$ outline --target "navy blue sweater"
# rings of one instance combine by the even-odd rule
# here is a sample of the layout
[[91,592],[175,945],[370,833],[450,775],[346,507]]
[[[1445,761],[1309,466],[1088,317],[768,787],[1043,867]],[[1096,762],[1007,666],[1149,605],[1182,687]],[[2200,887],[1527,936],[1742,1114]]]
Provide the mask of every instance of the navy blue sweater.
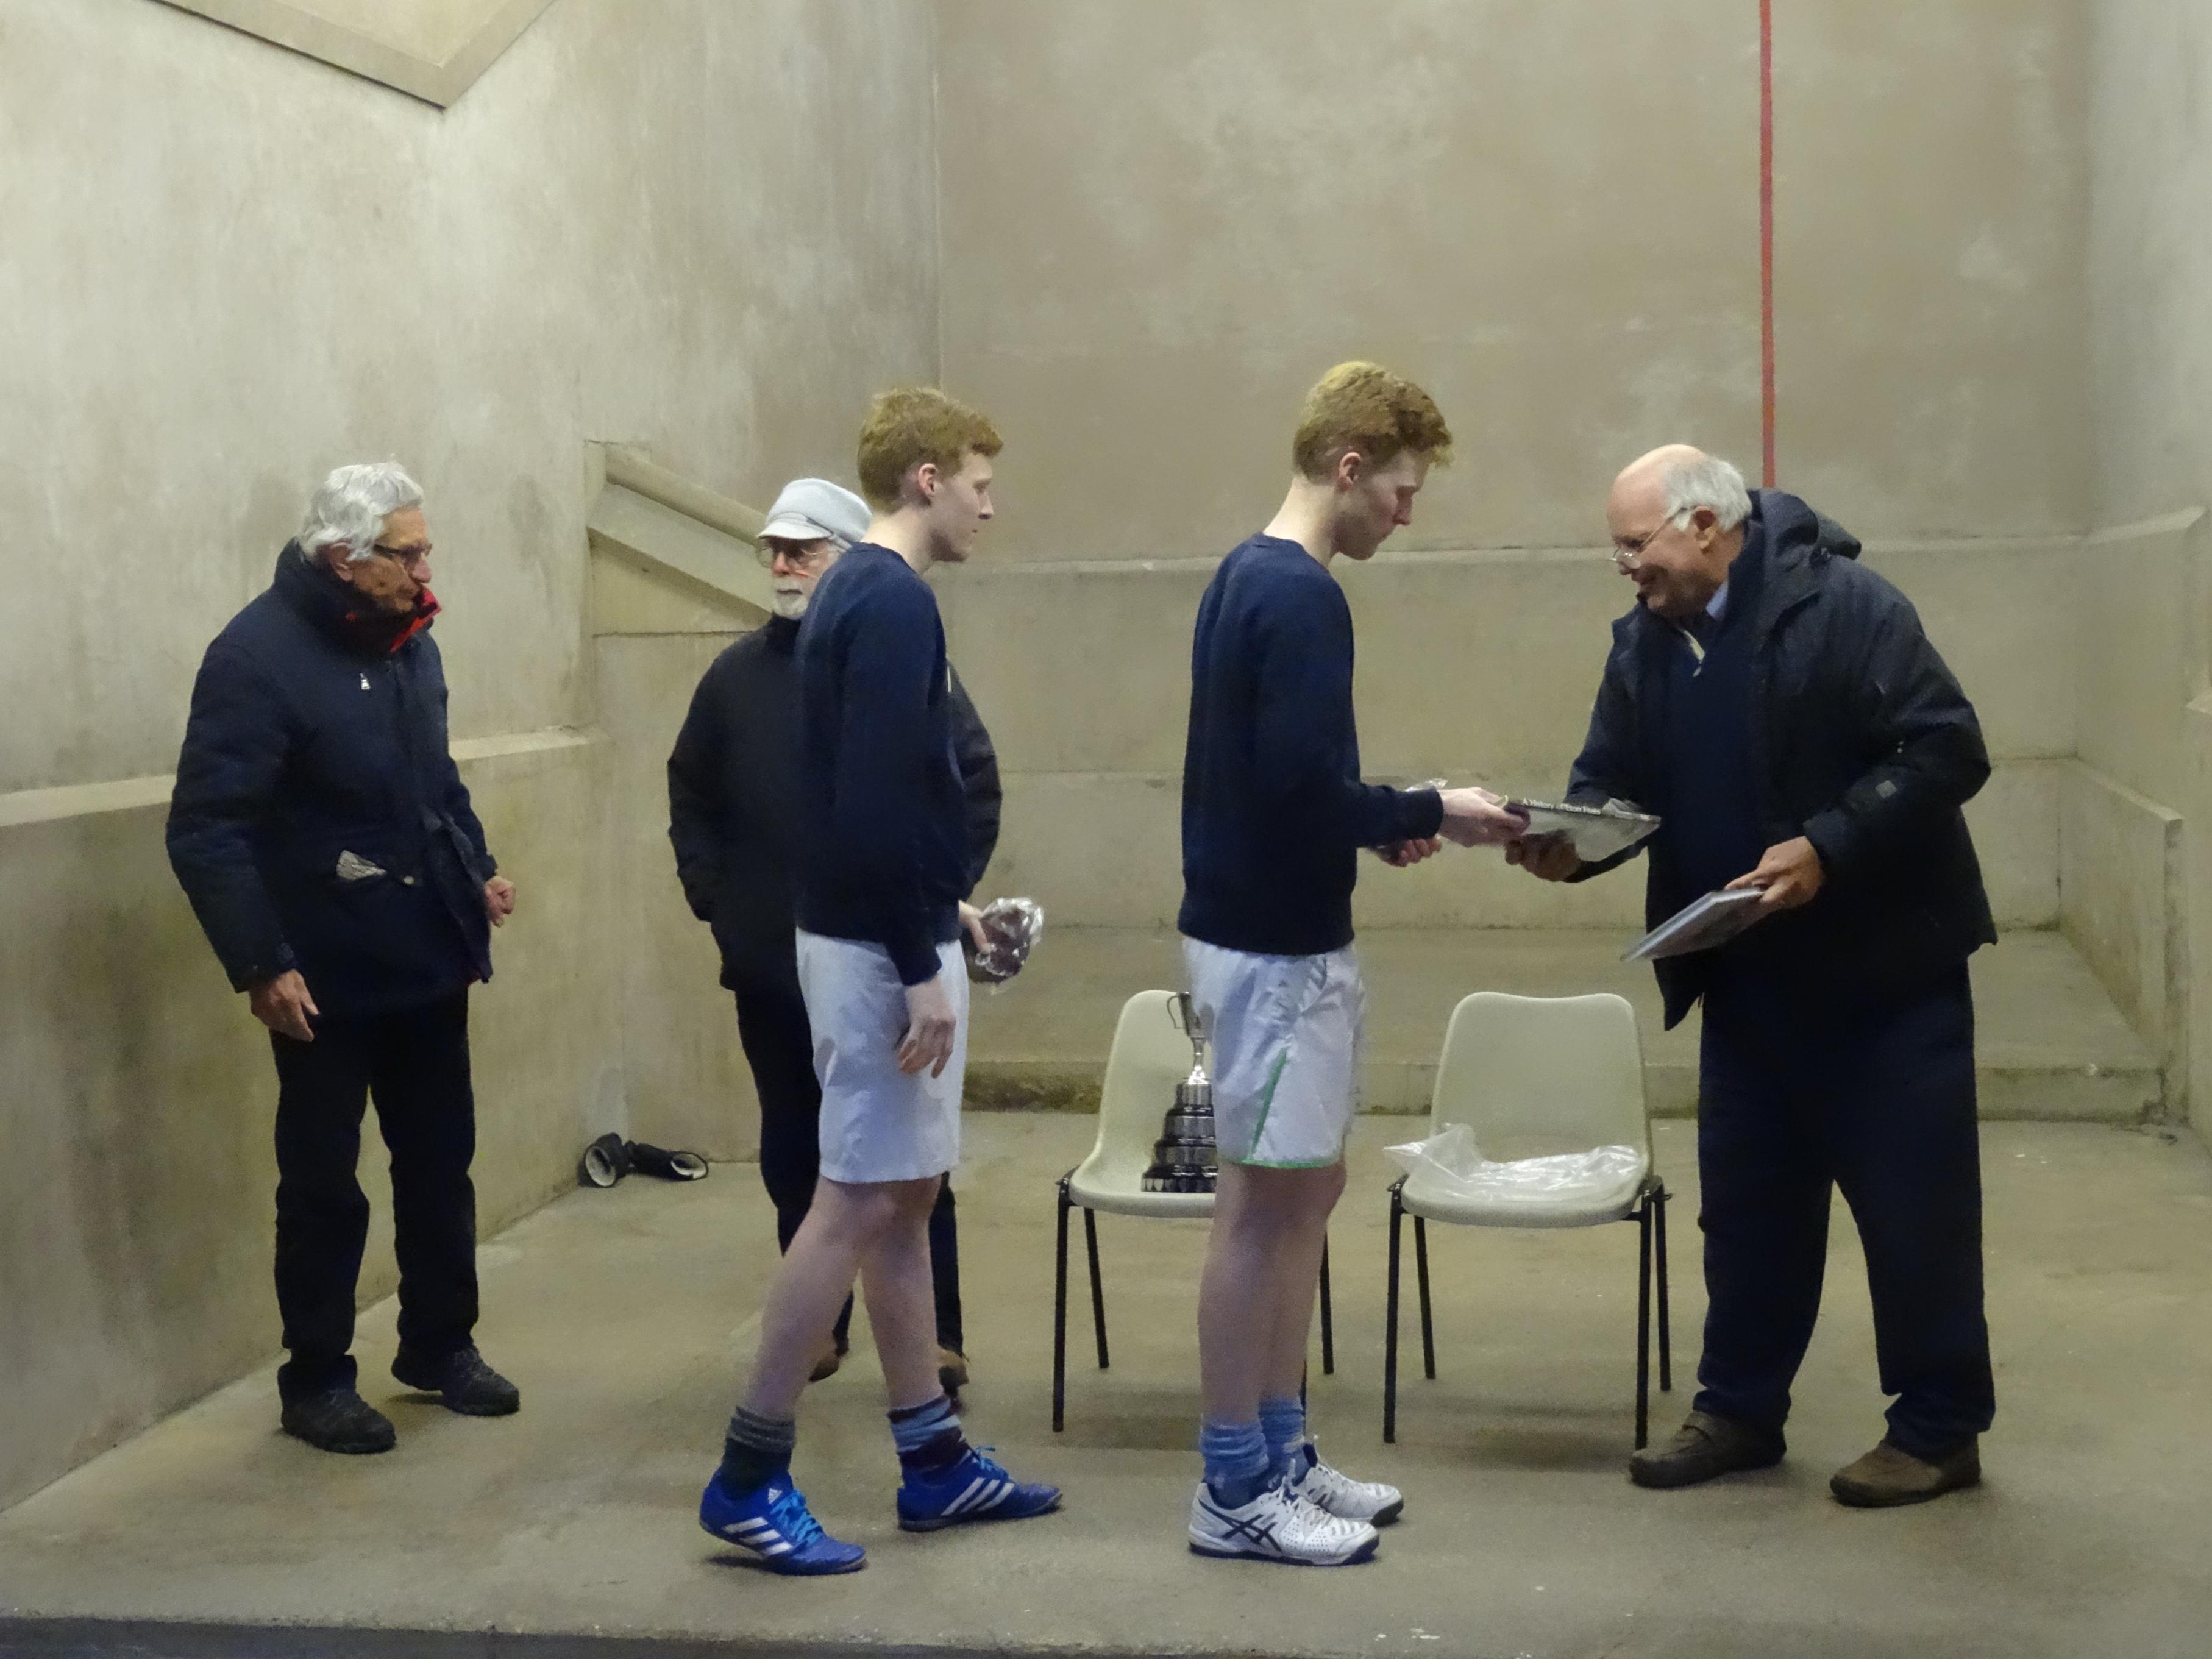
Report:
[[1297,543],[1260,534],[1241,544],[1219,567],[1198,609],[1193,653],[1193,686],[1183,784],[1182,826],[1185,891],[1178,926],[1188,937],[1259,955],[1315,955],[1342,948],[1352,939],[1351,907],[1358,850],[1437,834],[1443,805],[1435,791],[1405,792],[1362,783],[1352,698],[1354,641],[1349,607],[1334,578]]
[[966,799],[955,752],[950,675],[941,620],[930,588],[896,553],[864,542],[847,551],[817,585],[798,635],[796,651],[800,713],[799,830],[794,900],[798,927],[811,933],[884,945],[907,986],[925,982],[940,971],[937,947],[958,937],[957,904],[969,889]]

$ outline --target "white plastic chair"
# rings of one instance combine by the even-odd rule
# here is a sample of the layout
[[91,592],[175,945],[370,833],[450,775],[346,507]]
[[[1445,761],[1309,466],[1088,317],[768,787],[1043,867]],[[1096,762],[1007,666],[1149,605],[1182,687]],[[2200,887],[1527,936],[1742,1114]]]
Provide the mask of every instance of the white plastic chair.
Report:
[[[1203,1218],[1213,1214],[1214,1194],[1146,1192],[1142,1182],[1177,1086],[1190,1074],[1192,1044],[1171,1013],[1174,993],[1146,989],[1129,998],[1120,1015],[1102,1089],[1096,1140],[1086,1158],[1061,1178],[1058,1184],[1053,1389],[1053,1429],[1064,1427],[1069,1217],[1072,1208],[1083,1210],[1098,1367],[1108,1368],[1109,1349],[1096,1224],[1097,1212],[1162,1218]],[[1324,1374],[1334,1370],[1332,1316],[1327,1250],[1325,1245],[1319,1291]]]
[[1436,1368],[1425,1228],[1428,1220],[1479,1226],[1574,1227],[1633,1220],[1640,1230],[1635,1444],[1640,1449],[1648,1439],[1650,1331],[1656,1245],[1661,1389],[1671,1391],[1665,1215],[1668,1191],[1651,1167],[1651,1146],[1639,1034],[1632,1005],[1610,994],[1547,1000],[1482,992],[1462,999],[1451,1015],[1435,1080],[1429,1134],[1455,1122],[1469,1126],[1485,1158],[1501,1161],[1625,1145],[1640,1155],[1636,1167],[1599,1192],[1568,1196],[1498,1192],[1470,1197],[1426,1170],[1401,1177],[1391,1186],[1386,1321],[1383,1439],[1395,1441],[1401,1217],[1413,1218],[1425,1373],[1434,1381]]

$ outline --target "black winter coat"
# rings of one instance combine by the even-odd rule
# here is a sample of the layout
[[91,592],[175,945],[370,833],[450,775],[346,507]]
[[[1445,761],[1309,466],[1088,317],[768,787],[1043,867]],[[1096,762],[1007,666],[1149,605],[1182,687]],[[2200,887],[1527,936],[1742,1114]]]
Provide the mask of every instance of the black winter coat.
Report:
[[496,869],[447,746],[447,691],[438,647],[421,630],[391,652],[346,627],[351,590],[287,545],[269,588],[234,617],[208,648],[195,684],[166,834],[172,866],[234,988],[244,989],[296,967],[324,1016],[346,1018],[435,1000],[492,973],[483,886]]
[[[1753,494],[1767,559],[1752,622],[1754,774],[1765,779],[1760,808],[1765,846],[1806,836],[1820,854],[1826,880],[1812,904],[1763,922],[1729,946],[1655,963],[1671,1028],[1695,1005],[1722,953],[1747,950],[1838,995],[1913,985],[1960,963],[1996,937],[1977,856],[1960,808],[1988,779],[1990,765],[1975,710],[1925,635],[1912,605],[1893,585],[1857,562],[1858,541],[1791,495],[1762,489]],[[1584,748],[1572,769],[1569,800],[1590,805],[1620,798],[1666,814],[1668,773],[1662,706],[1669,653],[1686,648],[1677,629],[1638,606],[1618,621]],[[1664,826],[1648,845],[1647,921],[1654,926],[1698,897],[1680,875]],[[1583,880],[1623,863],[1632,853],[1581,872]]]
[[[773,617],[722,651],[701,680],[667,764],[672,839],[680,881],[692,912],[711,926],[722,960],[721,984],[735,991],[757,983],[797,992],[793,882],[801,830],[799,701],[794,650],[799,623]],[[955,752],[965,796],[969,859],[965,891],[972,894],[990,863],[1000,835],[1002,791],[993,742],[956,672],[951,678],[950,707]]]

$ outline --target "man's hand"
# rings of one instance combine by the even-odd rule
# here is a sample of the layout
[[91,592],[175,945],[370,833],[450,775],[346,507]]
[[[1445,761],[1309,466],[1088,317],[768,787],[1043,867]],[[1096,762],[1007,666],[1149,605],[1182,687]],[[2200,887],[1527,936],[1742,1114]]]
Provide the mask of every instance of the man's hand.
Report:
[[983,924],[982,912],[971,903],[963,901],[958,907],[960,925],[967,933],[978,952],[988,952],[991,947],[991,941]]
[[1407,868],[1436,854],[1441,848],[1442,840],[1438,837],[1409,839],[1371,849],[1385,864],[1395,868]]
[[1761,890],[1764,896],[1760,908],[1763,915],[1799,908],[1815,898],[1824,883],[1825,872],[1817,851],[1809,839],[1799,837],[1768,848],[1754,871],[1729,884],[1726,890]]
[[915,1074],[927,1068],[933,1078],[940,1076],[951,1056],[957,1022],[952,1004],[940,976],[904,988],[910,1020],[898,1048],[898,1065],[902,1073]]
[[320,1014],[301,974],[296,970],[289,970],[249,988],[249,1006],[255,1018],[276,1034],[306,1043],[314,1040],[309,1019]]
[[495,875],[485,883],[483,891],[487,913],[492,927],[500,927],[513,912],[515,905],[515,890],[512,883]]
[[1511,842],[1525,831],[1528,822],[1525,814],[1507,809],[1500,797],[1479,787],[1442,790],[1443,814],[1440,835],[1461,846],[1499,845]]
[[1523,868],[1540,879],[1550,882],[1565,882],[1580,871],[1583,863],[1567,835],[1556,833],[1518,838],[1505,844],[1506,863]]

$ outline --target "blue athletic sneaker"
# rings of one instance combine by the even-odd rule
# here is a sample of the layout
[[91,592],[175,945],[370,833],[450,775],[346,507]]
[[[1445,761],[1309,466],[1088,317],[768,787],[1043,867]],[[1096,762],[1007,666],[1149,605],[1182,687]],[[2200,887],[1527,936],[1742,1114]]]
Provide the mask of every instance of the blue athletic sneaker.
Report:
[[719,1475],[708,1481],[702,1497],[699,1517],[702,1527],[717,1539],[751,1555],[769,1571],[791,1575],[823,1575],[855,1571],[866,1565],[863,1548],[829,1537],[811,1515],[802,1494],[786,1478],[746,1492],[732,1494],[724,1487]]
[[972,1522],[1020,1520],[1042,1515],[1058,1508],[1062,1492],[1055,1486],[1017,1482],[995,1462],[972,1446],[958,1462],[937,1474],[907,1473],[896,1498],[899,1526],[908,1531],[927,1531]]

